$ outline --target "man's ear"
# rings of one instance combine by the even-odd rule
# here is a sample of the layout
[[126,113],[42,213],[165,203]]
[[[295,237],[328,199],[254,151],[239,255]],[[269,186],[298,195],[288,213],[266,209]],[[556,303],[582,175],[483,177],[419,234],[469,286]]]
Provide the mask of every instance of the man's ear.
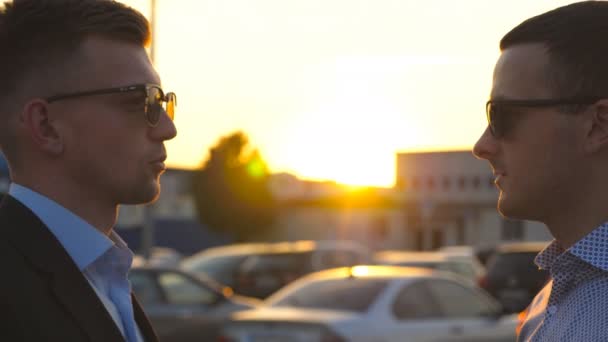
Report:
[[54,155],[60,154],[63,150],[63,142],[60,135],[54,126],[53,120],[49,114],[49,105],[44,99],[34,99],[27,103],[24,106],[20,116],[20,123],[23,127],[31,139],[31,142],[41,150]]

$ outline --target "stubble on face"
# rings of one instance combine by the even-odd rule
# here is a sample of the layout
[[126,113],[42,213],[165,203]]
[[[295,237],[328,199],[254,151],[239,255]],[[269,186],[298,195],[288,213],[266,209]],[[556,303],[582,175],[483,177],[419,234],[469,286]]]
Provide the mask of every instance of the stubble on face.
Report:
[[155,202],[159,198],[161,189],[160,180],[160,174],[156,176],[153,175],[149,178],[141,178],[141,184],[136,185],[129,188],[124,188],[125,191],[120,195],[122,199],[120,203],[123,204],[137,205],[138,204],[147,204]]
[[[70,154],[67,167],[75,182],[80,183],[82,188],[88,189],[102,200],[115,205],[148,203],[157,199],[160,191],[159,177],[161,172],[154,169],[150,163],[164,154],[163,141],[149,139],[149,127],[145,121],[143,109],[144,99],[142,94],[141,111],[134,112],[115,99],[125,95],[112,94],[79,99],[71,103],[70,132],[66,135]],[[87,76],[83,84],[75,91],[108,88],[147,83],[159,83],[158,78],[143,48],[135,45],[90,37],[82,46],[83,74]]]
[[[497,205],[500,214],[510,218],[542,221],[557,211],[562,210],[564,198],[569,191],[567,187],[571,177],[570,164],[576,162],[575,152],[572,146],[575,142],[571,129],[568,125],[571,119],[567,114],[562,113],[556,108],[523,108],[521,117],[516,123],[510,135],[502,138],[496,142],[500,146],[499,153],[490,157],[490,163],[506,175],[499,180],[500,192]],[[541,44],[525,44],[511,47],[505,50],[496,65],[492,94],[492,98],[517,99],[544,99],[557,98],[548,80],[547,71],[550,67],[550,59]]]

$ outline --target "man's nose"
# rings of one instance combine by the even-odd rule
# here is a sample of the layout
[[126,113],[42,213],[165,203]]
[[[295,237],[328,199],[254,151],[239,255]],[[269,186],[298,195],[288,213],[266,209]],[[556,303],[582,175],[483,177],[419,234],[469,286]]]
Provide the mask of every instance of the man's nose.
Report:
[[177,130],[173,120],[165,112],[160,117],[158,125],[150,130],[150,134],[155,138],[159,140],[164,140],[162,141],[173,139],[177,134]]
[[487,127],[481,136],[476,143],[473,148],[473,155],[478,158],[488,160],[497,153],[499,147],[496,138],[492,135],[489,127]]

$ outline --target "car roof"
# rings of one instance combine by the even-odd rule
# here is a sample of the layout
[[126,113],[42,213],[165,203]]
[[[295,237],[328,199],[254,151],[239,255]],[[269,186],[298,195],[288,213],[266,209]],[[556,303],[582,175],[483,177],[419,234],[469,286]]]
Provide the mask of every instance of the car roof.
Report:
[[387,279],[408,277],[411,278],[419,278],[431,276],[439,274],[438,272],[428,269],[413,267],[409,267],[385,265],[356,265],[358,266],[336,268],[315,272],[305,276],[301,279],[311,280],[332,279],[354,278],[379,279]]
[[233,244],[220,246],[210,247],[203,250],[187,258],[190,259],[204,256],[219,255],[242,254],[248,254],[252,252],[261,251],[266,249],[269,243],[239,243],[237,244]]
[[374,260],[378,262],[396,263],[401,262],[441,262],[452,261],[451,254],[447,253],[437,252],[426,252],[408,251],[388,250],[384,250],[386,251],[381,251],[374,254]]
[[467,254],[474,254],[474,250],[475,251],[473,246],[465,245],[455,245],[451,246],[443,246],[436,250],[438,251],[443,252],[457,253]]
[[523,242],[503,243],[497,247],[497,252],[504,253],[534,252],[537,253],[543,250],[549,243],[549,241],[536,241],[534,242]]
[[337,248],[342,249],[358,249],[365,250],[365,246],[359,244],[355,242],[343,240],[329,241],[297,240],[299,241],[273,242],[245,243],[233,244],[221,246],[211,247],[185,259],[191,260],[202,257],[255,254],[263,253],[267,254],[296,252],[309,252],[318,249],[324,250]]
[[221,291],[226,286],[203,274],[199,274],[187,271],[180,268],[176,268],[163,266],[147,265],[138,265],[132,267],[130,271],[137,272],[148,272],[155,273],[172,272],[182,274],[194,279],[201,283],[203,283],[217,291]]

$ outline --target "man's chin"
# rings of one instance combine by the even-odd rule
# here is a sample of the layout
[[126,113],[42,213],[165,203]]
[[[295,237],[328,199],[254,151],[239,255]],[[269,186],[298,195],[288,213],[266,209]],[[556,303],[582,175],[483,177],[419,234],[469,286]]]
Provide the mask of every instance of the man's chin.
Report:
[[509,203],[509,202],[504,193],[504,192],[501,191],[498,199],[497,206],[497,210],[501,216],[505,217],[506,218],[512,218],[513,213],[514,214],[513,210],[512,203]]
[[160,184],[155,184],[153,185],[149,185],[145,188],[139,189],[131,193],[128,197],[123,200],[122,204],[133,205],[146,204],[150,204],[155,202],[159,198],[160,192]]
[[158,188],[156,188],[152,191],[147,192],[149,193],[142,194],[145,196],[142,196],[142,204],[149,204],[153,203],[157,201],[160,195],[160,189]]
[[503,207],[499,204],[497,208],[498,213],[504,218],[510,218],[508,211],[505,211]]
[[514,203],[503,198],[500,198],[497,205],[497,209],[500,215],[505,218],[509,219],[522,220],[526,219],[527,215],[526,216],[525,208],[518,206]]

